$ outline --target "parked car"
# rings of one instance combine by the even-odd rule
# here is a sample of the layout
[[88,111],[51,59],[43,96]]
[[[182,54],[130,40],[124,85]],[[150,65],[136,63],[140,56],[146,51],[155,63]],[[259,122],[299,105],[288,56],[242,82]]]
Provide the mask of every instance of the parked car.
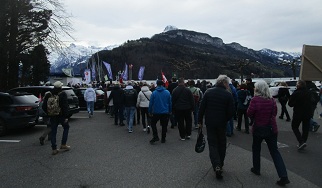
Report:
[[39,106],[38,98],[31,94],[27,93],[20,93],[12,94],[0,92],[0,137],[6,134],[7,130],[12,129],[16,129],[28,127],[32,127],[36,125],[37,114]]
[[[52,90],[54,86],[30,86],[28,87],[22,87],[14,88],[8,91],[10,93],[21,93],[27,92],[32,94],[39,98],[39,100],[40,102],[45,95],[45,93]],[[79,107],[79,102],[78,98],[71,87],[63,86],[62,89],[67,95],[67,97],[69,108],[69,117],[70,117],[74,114],[79,112],[80,108]],[[37,123],[42,123],[42,117],[37,117]]]
[[[93,89],[95,90],[96,94],[96,102],[94,103],[94,107],[95,109],[99,109],[104,107],[104,91],[102,89],[94,88]],[[74,88],[74,91],[77,96],[79,100],[79,104],[80,108],[86,108],[87,106],[86,101],[84,99],[84,95],[86,88]]]
[[275,97],[278,95],[278,91],[280,87],[279,85],[281,82],[285,82],[288,86],[290,94],[292,94],[296,89],[297,80],[274,80],[268,85],[270,86],[269,89],[272,96]]

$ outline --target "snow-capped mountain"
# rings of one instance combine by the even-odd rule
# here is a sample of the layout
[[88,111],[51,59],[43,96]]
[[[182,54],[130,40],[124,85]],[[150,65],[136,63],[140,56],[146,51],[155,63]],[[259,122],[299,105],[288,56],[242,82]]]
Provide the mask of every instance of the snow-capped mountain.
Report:
[[103,50],[110,50],[114,48],[119,46],[120,45],[115,45],[104,47],[89,46],[87,47],[79,45],[74,44],[72,43],[60,53],[56,52],[51,52],[48,58],[51,65],[50,73],[60,73],[62,72],[62,68],[77,67],[81,64],[85,64],[90,57],[97,52]]
[[166,26],[163,32],[171,31],[172,30],[177,30],[179,29],[175,26],[170,25]]
[[283,52],[274,51],[270,49],[265,48],[259,51],[259,52],[265,55],[269,56],[273,58],[280,59],[287,59],[289,60],[300,57],[301,55],[301,53],[297,52],[291,52],[289,53],[285,52],[281,51]]

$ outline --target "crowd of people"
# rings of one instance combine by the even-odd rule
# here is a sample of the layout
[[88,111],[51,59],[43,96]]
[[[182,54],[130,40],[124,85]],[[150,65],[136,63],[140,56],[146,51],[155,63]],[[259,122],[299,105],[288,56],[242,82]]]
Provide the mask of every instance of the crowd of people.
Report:
[[[290,95],[286,83],[282,82],[277,96],[271,96],[267,82],[259,81],[254,84],[251,78],[246,79],[246,83],[240,83],[224,75],[219,75],[215,84],[205,81],[184,80],[184,78],[172,78],[167,88],[161,80],[149,84],[145,81],[138,82],[130,81],[121,84],[117,82],[108,84],[100,83],[90,87],[101,87],[105,92],[105,112],[114,118],[114,125],[127,126],[129,134],[133,132],[133,125],[139,125],[142,121],[142,130],[148,133],[152,130],[151,144],[160,141],[161,136],[161,143],[165,143],[168,123],[172,129],[177,126],[179,131],[179,139],[183,141],[191,138],[192,129],[202,128],[205,124],[207,131],[207,137],[210,159],[217,179],[222,179],[223,168],[226,151],[226,137],[234,136],[234,130],[242,131],[242,122],[244,118],[244,133],[248,134],[252,131],[253,142],[252,146],[253,160],[253,167],[249,170],[257,175],[261,174],[260,158],[261,144],[265,139],[280,179],[276,183],[281,186],[290,183],[282,157],[278,150],[277,143],[278,128],[276,118],[278,112],[275,98],[279,101],[281,108],[279,118],[283,119],[285,114],[287,122],[291,121],[292,129],[298,142],[298,150],[303,150],[307,145],[308,134],[310,129],[316,133],[320,125],[312,125],[314,111],[318,102],[322,103],[321,88],[320,92],[320,98],[313,101],[310,90],[314,89],[311,82],[299,80],[297,84],[297,89]],[[52,129],[51,138],[53,154],[57,151],[56,140],[57,124],[62,123],[64,130],[61,149],[71,149],[66,144],[68,133],[68,120],[62,111],[61,115],[50,117]],[[291,118],[287,110],[286,105],[293,107],[293,117]],[[162,128],[160,138],[156,125],[159,120]],[[63,96],[55,84],[54,94],[59,94],[63,101]],[[88,110],[90,118],[92,114],[91,106]],[[302,132],[298,130],[302,122]],[[237,124],[234,128],[234,120],[237,120]]]

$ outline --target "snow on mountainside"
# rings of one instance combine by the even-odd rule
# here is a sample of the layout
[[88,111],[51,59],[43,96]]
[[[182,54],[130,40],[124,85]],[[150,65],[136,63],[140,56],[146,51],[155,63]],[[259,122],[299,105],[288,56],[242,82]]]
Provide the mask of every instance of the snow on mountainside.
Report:
[[178,30],[178,28],[174,26],[170,25],[166,26],[166,27],[163,32],[171,31],[172,30]]
[[69,67],[74,67],[82,63],[86,63],[87,60],[95,53],[102,50],[110,50],[118,46],[119,45],[115,45],[106,47],[99,47],[91,46],[87,47],[79,45],[73,44],[62,50],[64,51],[60,53],[55,52],[51,52],[48,58],[51,65],[50,72],[54,73],[55,72],[59,72],[63,71],[60,69],[64,68]]
[[278,58],[287,59],[293,59],[301,56],[301,53],[295,52],[289,52],[291,53],[283,52],[284,51],[280,52],[275,51],[265,48],[259,51],[259,52],[268,56],[278,59]]

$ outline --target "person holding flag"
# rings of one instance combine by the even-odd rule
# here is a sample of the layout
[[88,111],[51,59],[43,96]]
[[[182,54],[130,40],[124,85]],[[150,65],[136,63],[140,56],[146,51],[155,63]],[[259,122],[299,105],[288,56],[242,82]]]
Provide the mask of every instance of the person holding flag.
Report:
[[169,83],[162,70],[161,69],[162,79],[162,80],[164,84],[165,88],[168,88]]

